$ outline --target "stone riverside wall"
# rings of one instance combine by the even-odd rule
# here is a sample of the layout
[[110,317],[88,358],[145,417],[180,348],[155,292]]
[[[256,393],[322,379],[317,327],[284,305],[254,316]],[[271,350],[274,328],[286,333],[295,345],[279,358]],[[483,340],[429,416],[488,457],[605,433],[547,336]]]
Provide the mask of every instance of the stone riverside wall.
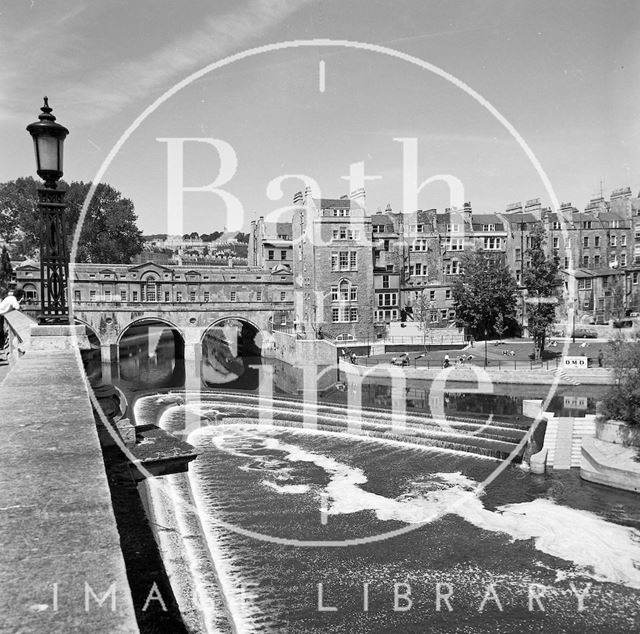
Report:
[[264,357],[280,360],[297,367],[308,365],[325,366],[337,364],[338,358],[338,349],[333,343],[324,339],[297,339],[295,335],[274,330],[271,334],[271,341],[264,345],[262,352]]
[[640,435],[637,428],[627,425],[623,422],[612,420],[606,420],[599,417],[596,421],[596,431],[595,438],[585,439],[582,446],[582,456],[580,468],[580,474],[583,479],[593,482],[617,488],[640,493],[640,464],[638,457],[640,450]]
[[[138,632],[137,625],[97,433],[78,350],[68,346],[69,336],[56,337],[50,327],[38,330],[33,321],[30,330],[20,313],[10,313],[5,317],[16,343],[19,337],[26,353],[13,361],[11,370],[0,386],[0,585],[0,611],[3,631],[48,632]],[[101,600],[108,593],[101,606],[96,599]]]

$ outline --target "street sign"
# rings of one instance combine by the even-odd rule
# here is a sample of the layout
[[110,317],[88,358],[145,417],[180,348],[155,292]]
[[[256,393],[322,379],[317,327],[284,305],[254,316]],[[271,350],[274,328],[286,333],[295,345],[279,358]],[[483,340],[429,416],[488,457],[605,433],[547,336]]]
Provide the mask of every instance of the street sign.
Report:
[[563,368],[568,369],[586,369],[588,366],[588,358],[585,356],[564,356],[562,362]]

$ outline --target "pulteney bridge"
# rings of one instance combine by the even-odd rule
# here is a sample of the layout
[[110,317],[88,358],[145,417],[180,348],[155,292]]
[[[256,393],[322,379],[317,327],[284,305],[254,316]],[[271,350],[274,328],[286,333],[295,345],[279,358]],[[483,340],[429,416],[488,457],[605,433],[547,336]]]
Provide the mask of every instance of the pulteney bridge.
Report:
[[[103,362],[118,360],[120,343],[130,327],[146,325],[156,325],[170,328],[177,342],[184,350],[186,358],[193,358],[207,330],[233,320],[247,324],[256,331],[270,330],[272,326],[292,325],[293,301],[293,286],[291,271],[285,266],[270,271],[258,267],[180,266],[164,266],[149,262],[138,265],[78,264],[71,267],[70,275],[73,315],[76,321],[86,325],[99,343]],[[40,270],[36,262],[25,262],[16,269],[17,282],[26,292],[25,312],[38,313]]]

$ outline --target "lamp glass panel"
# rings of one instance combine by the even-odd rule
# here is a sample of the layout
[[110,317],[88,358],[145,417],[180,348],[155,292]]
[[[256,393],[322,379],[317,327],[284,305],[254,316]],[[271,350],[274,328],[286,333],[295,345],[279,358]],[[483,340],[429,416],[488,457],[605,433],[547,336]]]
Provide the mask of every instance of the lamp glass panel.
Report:
[[59,157],[58,148],[59,140],[50,136],[42,136],[36,139],[39,151],[35,154],[39,160],[38,170],[43,170],[57,172],[61,171],[61,167],[59,164]]

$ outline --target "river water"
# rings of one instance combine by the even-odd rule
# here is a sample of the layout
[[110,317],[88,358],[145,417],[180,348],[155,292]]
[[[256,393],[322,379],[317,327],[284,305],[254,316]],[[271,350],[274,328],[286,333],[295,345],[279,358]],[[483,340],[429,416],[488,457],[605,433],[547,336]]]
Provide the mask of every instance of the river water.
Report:
[[[484,487],[480,487],[502,463],[486,456],[334,431],[299,427],[297,423],[277,417],[274,424],[261,424],[255,416],[246,416],[250,399],[225,395],[201,394],[194,399],[181,392],[140,397],[135,405],[138,423],[155,422],[179,435],[185,428],[185,421],[196,416],[198,423],[187,427],[187,439],[202,452],[185,476],[170,477],[177,503],[194,505],[218,583],[223,588],[232,622],[240,632],[384,632],[595,631],[635,631],[640,625],[640,509],[636,496],[583,482],[575,473],[536,477],[512,465]],[[211,631],[225,631],[215,609],[207,616]],[[208,574],[199,560],[200,586],[206,587]],[[587,589],[582,612],[576,596]],[[539,603],[528,595],[542,591],[546,594]],[[438,612],[438,594],[451,594],[448,604],[441,598]]]
[[[640,630],[640,507],[637,496],[584,482],[574,471],[535,476],[512,464],[496,475],[503,462],[481,452],[484,446],[516,443],[526,422],[522,416],[522,398],[544,398],[547,388],[510,386],[498,394],[444,394],[446,412],[473,418],[495,413],[493,428],[467,426],[419,431],[406,441],[390,432],[391,419],[380,413],[391,403],[390,387],[373,379],[364,387],[360,429],[350,430],[343,423],[344,394],[328,391],[317,424],[308,424],[301,402],[261,400],[241,383],[189,392],[184,384],[194,384],[179,362],[159,367],[157,359],[142,363],[133,356],[111,374],[134,405],[136,424],[155,423],[184,437],[201,451],[187,474],[158,478],[162,503],[193,511],[193,524],[187,528],[193,585],[213,603],[202,607],[200,631],[293,632],[611,632]],[[593,410],[599,389],[570,386],[554,397],[551,407],[568,416]],[[426,420],[428,411],[427,385],[414,384],[407,400],[408,421]]]

